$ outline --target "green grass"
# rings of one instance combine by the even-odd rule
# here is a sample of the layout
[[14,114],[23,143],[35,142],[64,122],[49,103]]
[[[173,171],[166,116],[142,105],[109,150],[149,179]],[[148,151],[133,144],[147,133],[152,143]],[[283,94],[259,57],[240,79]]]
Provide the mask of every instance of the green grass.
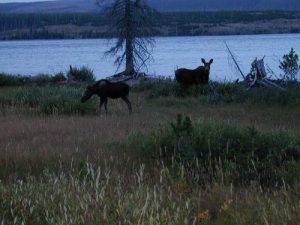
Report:
[[13,106],[23,108],[28,111],[30,111],[39,114],[51,115],[64,114],[86,114],[90,113],[95,112],[96,108],[92,101],[83,105],[80,100],[85,89],[84,86],[72,87],[74,86],[46,86],[44,87],[19,87],[11,90],[7,93],[0,94],[0,104],[2,107],[9,106]]
[[0,87],[17,86],[42,86],[60,84],[66,82],[67,78],[71,78],[72,82],[83,83],[90,83],[95,81],[95,77],[92,70],[85,66],[79,67],[71,67],[71,65],[69,71],[67,71],[66,75],[62,72],[53,75],[47,74],[39,74],[31,76],[17,75],[12,74],[0,73]]
[[4,73],[0,73],[0,87],[7,86],[16,86],[24,84],[24,83],[27,79],[29,77],[18,75],[13,75]]
[[179,115],[176,123],[171,123],[154,132],[150,135],[137,134],[132,136],[127,148],[132,149],[136,149],[136,154],[140,154],[147,158],[162,159],[166,161],[178,160],[181,163],[185,163],[190,169],[195,166],[192,162],[197,158],[197,171],[192,171],[197,175],[199,180],[211,182],[216,177],[222,174],[224,182],[228,184],[233,183],[247,185],[253,182],[263,186],[273,187],[287,184],[293,186],[300,183],[300,165],[296,160],[300,160],[300,138],[299,134],[290,135],[285,132],[261,132],[253,126],[249,127],[241,127],[213,121],[204,121],[192,122],[189,118]]
[[276,89],[256,87],[248,91],[246,86],[242,84],[230,83],[223,83],[213,82],[207,85],[183,87],[169,78],[166,79],[162,78],[155,82],[144,81],[140,86],[133,89],[138,92],[147,92],[147,97],[151,99],[155,98],[172,96],[175,97],[196,97],[201,99],[201,101],[212,104],[225,103],[239,103],[263,105],[269,105],[267,106],[276,105],[294,107],[300,106],[300,89],[296,86],[287,86],[283,92]]
[[125,104],[118,100],[109,102],[109,115],[98,116],[96,98],[85,104],[79,103],[85,86],[58,86],[54,85],[0,88],[0,127],[0,224],[82,224],[86,225],[107,224],[194,224],[223,225],[232,224],[247,225],[252,224],[299,225],[299,209],[300,166],[299,162],[300,136],[297,125],[299,118],[298,88],[290,87],[283,93],[272,90],[256,89],[246,92],[243,86],[234,84],[215,84],[215,92],[209,86],[193,87],[183,92],[181,88],[170,80],[163,80],[157,83],[150,82],[134,88],[130,96],[134,111],[129,117]]
[[182,170],[179,176],[174,177],[172,168],[160,166],[154,176],[148,173],[145,165],[131,167],[127,174],[128,169],[116,171],[114,167],[106,166],[95,166],[86,162],[84,176],[80,176],[75,167],[70,167],[69,173],[52,173],[46,172],[40,178],[30,177],[25,182],[21,180],[7,185],[0,182],[0,197],[1,201],[0,208],[0,223],[5,224],[76,224],[80,225],[113,224],[168,224],[172,225],[191,224],[212,224],[216,225],[237,224],[277,224],[296,225],[299,221],[299,196],[296,189],[280,189],[270,194],[266,193],[252,185],[244,189],[218,184],[208,184],[205,189],[197,180],[189,180],[189,174]]

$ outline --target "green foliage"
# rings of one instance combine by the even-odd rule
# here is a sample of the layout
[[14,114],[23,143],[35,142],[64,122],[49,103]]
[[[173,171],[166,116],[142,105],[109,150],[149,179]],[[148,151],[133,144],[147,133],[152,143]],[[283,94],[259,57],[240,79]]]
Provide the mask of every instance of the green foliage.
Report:
[[149,98],[154,98],[171,96],[178,97],[189,97],[187,96],[198,97],[203,95],[207,95],[210,91],[210,87],[207,85],[196,85],[188,87],[186,87],[182,86],[169,77],[168,78],[160,77],[156,80],[146,80],[142,82],[136,87],[134,87],[134,91],[140,92],[142,91],[146,91],[148,95]]
[[145,81],[133,89],[133,91],[139,92],[143,91],[147,93],[147,98],[155,98],[172,96],[175,97],[195,97],[199,98],[204,102],[212,104],[225,103],[236,103],[266,105],[277,105],[289,107],[295,107],[300,106],[300,89],[293,86],[287,86],[284,92],[269,88],[257,88],[250,91],[246,91],[247,87],[242,84],[212,82],[208,85],[203,85],[184,87],[178,84],[169,78],[165,79],[162,78],[156,81]]
[[171,122],[170,124],[173,130],[173,131],[177,138],[183,137],[186,136],[190,136],[192,131],[192,122],[190,118],[190,117],[182,115],[183,114],[178,114],[177,117],[176,123]]
[[60,72],[61,73],[58,73],[51,77],[51,82],[56,83],[58,83],[66,81],[66,77],[65,77],[64,73]]
[[246,225],[255,223],[264,224],[266,220],[270,224],[298,224],[299,218],[299,196],[297,188],[285,188],[269,193],[264,193],[260,188],[251,186],[240,188],[230,185],[218,184],[210,185],[204,188],[196,181],[188,181],[191,175],[182,170],[178,173],[178,177],[174,177],[174,168],[156,168],[155,176],[146,172],[144,165],[132,166],[129,176],[124,170],[118,172],[110,166],[97,167],[91,163],[86,163],[86,176],[80,177],[74,172],[74,167],[69,168],[67,172],[50,173],[46,171],[40,178],[30,177],[25,181],[18,181],[6,183],[0,181],[0,220],[2,224],[42,224],[49,225],[58,224],[63,225],[74,224],[78,225],[139,224],[161,224],[183,225],[189,220],[193,224],[221,225],[230,224],[235,220],[237,224]]
[[2,73],[0,73],[0,87],[3,86],[15,86],[22,85],[30,78],[28,77],[18,75],[16,76],[8,74]]
[[140,83],[138,86],[134,87],[134,91],[142,92],[147,91],[148,93],[148,97],[151,98],[163,97],[172,96],[176,96],[176,94],[178,91],[179,86],[173,82],[174,81],[170,78],[159,77],[157,80],[151,81],[146,80]]
[[51,75],[45,74],[40,74],[30,77],[29,82],[29,83],[39,85],[45,85],[50,83],[51,81],[51,77],[52,79]]
[[289,53],[283,56],[283,61],[280,61],[280,65],[279,67],[284,73],[283,78],[288,81],[296,81],[297,79],[297,74],[299,73],[300,69],[299,58],[294,49],[292,48]]
[[80,82],[86,82],[91,83],[89,82],[94,82],[96,79],[94,75],[92,70],[85,66],[79,67],[80,68],[70,66],[70,70],[67,73],[67,77],[72,80]]
[[[130,146],[132,148],[142,149],[145,156],[159,157],[163,157],[166,162],[174,157],[187,165],[191,166],[197,157],[197,166],[193,167],[202,178],[211,181],[217,177],[222,173],[222,178],[224,182],[239,184],[248,184],[255,182],[264,186],[284,185],[284,182],[290,185],[299,182],[300,172],[300,168],[294,160],[294,156],[290,154],[289,149],[295,149],[299,154],[300,140],[298,136],[291,136],[286,133],[280,132],[262,132],[258,130],[253,126],[249,127],[239,127],[221,123],[200,121],[192,123],[189,117],[179,115],[175,123],[171,123],[171,127],[166,127],[154,132],[151,136],[132,139]],[[289,173],[293,174],[289,176],[285,176]]]
[[173,132],[176,138],[175,143],[174,150],[175,148],[175,154],[176,158],[180,158],[181,162],[187,163],[196,156],[192,145],[192,134],[193,126],[190,117],[182,115],[183,114],[178,114],[177,117],[176,123],[171,122],[170,124]]
[[92,102],[83,104],[79,101],[85,88],[78,87],[60,86],[62,87],[52,86],[47,86],[45,87],[21,87],[14,90],[9,93],[9,95],[1,96],[0,94],[0,105],[4,105],[21,106],[25,109],[28,108],[32,108],[34,112],[48,115],[59,114],[85,114],[95,112],[95,106]]

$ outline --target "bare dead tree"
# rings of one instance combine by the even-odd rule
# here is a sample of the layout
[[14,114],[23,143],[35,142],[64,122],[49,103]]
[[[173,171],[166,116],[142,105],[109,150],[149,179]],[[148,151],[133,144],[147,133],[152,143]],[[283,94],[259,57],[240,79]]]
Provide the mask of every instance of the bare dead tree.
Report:
[[[116,56],[115,64],[119,67],[125,63],[125,71],[120,74],[131,76],[135,76],[141,68],[147,68],[147,62],[152,59],[152,51],[155,43],[153,36],[155,33],[155,19],[157,12],[149,6],[145,0],[114,0],[107,8],[107,15],[109,18],[110,24],[109,31],[111,37],[117,38],[115,45],[105,53]],[[98,5],[104,5],[102,4],[111,0],[97,0]]]

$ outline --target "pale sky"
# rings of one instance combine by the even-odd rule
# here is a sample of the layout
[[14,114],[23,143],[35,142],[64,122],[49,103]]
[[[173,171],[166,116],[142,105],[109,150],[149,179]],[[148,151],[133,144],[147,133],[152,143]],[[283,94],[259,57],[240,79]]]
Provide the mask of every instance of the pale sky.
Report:
[[37,2],[46,1],[50,1],[48,0],[0,0],[0,3],[6,3],[21,2]]

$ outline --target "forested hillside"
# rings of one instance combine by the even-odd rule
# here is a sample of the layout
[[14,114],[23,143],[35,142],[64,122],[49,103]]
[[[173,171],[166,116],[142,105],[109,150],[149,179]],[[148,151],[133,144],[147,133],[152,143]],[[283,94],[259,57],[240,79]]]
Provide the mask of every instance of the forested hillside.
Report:
[[[296,10],[300,10],[300,0],[221,0],[173,0],[148,0],[149,4],[153,7],[161,11],[184,11],[227,10]],[[5,13],[62,13],[69,12],[67,13],[78,12],[94,12],[101,11],[101,9],[95,5],[95,0],[61,0],[57,1],[40,2],[30,3],[14,3],[0,4],[0,12]]]
[[[281,33],[293,33],[300,32],[300,12],[268,11],[264,12],[260,11],[255,12],[231,11],[219,11],[215,12],[169,12],[161,13],[159,18],[157,18],[157,36],[197,35],[216,35],[239,34]],[[53,39],[76,38],[98,38],[107,37],[108,22],[104,14],[98,13],[76,13],[54,14],[0,14],[0,40],[21,39]]]

